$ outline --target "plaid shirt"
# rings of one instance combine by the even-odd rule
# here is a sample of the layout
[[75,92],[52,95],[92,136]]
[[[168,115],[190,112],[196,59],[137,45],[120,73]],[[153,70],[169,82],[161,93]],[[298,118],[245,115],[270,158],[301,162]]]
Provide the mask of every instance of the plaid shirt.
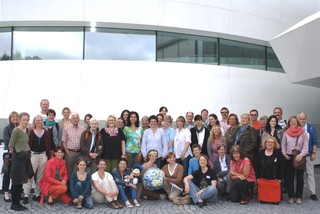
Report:
[[68,149],[76,150],[80,150],[80,140],[82,132],[86,129],[82,126],[81,125],[75,126],[73,124],[69,124],[71,125],[66,126],[63,131],[62,140]]

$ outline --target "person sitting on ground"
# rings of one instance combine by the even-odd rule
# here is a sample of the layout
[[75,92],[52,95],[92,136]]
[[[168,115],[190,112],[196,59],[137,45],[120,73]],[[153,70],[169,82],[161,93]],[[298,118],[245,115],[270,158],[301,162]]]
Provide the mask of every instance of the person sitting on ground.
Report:
[[188,175],[190,175],[194,172],[198,170],[199,166],[198,162],[201,152],[201,146],[199,144],[195,144],[192,146],[192,150],[194,157],[190,159],[189,164],[188,171]]

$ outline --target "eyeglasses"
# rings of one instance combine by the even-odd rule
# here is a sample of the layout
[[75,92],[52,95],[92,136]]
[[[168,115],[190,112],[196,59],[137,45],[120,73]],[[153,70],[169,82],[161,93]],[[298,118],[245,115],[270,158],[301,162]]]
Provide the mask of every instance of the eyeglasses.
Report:
[[250,114],[250,116],[257,116],[257,114]]
[[276,142],[270,141],[266,141],[266,143],[270,143],[274,144]]
[[224,111],[222,112],[220,113],[222,114],[228,114],[230,112]]

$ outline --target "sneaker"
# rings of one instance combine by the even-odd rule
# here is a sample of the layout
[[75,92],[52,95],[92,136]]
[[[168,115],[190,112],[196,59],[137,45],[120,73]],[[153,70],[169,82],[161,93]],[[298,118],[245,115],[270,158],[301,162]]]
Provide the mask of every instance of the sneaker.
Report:
[[302,199],[301,198],[297,198],[296,200],[296,204],[302,204]]
[[293,198],[289,198],[288,202],[289,204],[293,204],[294,203],[294,199]]
[[312,194],[311,197],[312,200],[317,201],[318,201],[318,199],[316,195],[314,194]]
[[25,196],[22,203],[24,204],[28,204],[28,198],[29,197]]
[[40,198],[41,198],[39,194],[35,195],[34,195],[32,199],[32,200],[40,202]]
[[249,203],[249,200],[245,199],[247,200],[244,200],[240,201],[241,206],[242,205],[245,205]]
[[119,209],[120,207],[114,202],[116,201],[113,201],[109,202],[109,204],[110,208],[115,209]]

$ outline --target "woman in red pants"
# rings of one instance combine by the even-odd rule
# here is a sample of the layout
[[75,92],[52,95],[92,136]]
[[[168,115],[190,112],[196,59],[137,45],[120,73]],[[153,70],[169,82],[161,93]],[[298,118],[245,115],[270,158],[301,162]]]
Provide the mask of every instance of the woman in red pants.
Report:
[[66,193],[68,189],[67,184],[68,179],[68,175],[65,161],[63,160],[64,152],[63,148],[59,146],[57,146],[54,150],[55,157],[50,159],[47,163],[45,167],[45,172],[43,177],[40,182],[40,186],[42,190],[42,195],[40,203],[44,202],[43,201],[43,197],[44,195],[48,195],[48,204],[52,206],[55,199],[59,199],[67,204],[71,204],[71,199]]

